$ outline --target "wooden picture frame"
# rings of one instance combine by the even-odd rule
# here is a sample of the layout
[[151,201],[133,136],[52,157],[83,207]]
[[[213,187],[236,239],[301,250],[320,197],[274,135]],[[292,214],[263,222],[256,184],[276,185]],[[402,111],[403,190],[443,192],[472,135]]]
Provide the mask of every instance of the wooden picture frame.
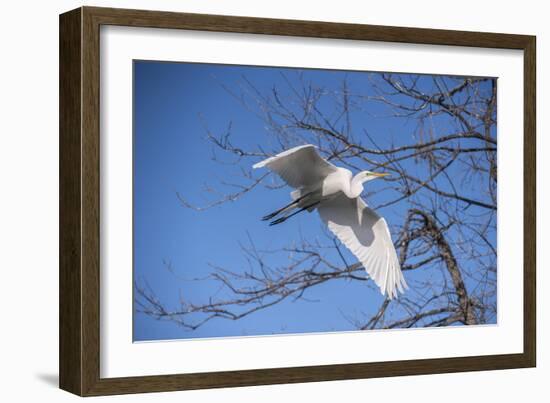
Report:
[[[60,345],[60,388],[79,395],[86,396],[286,383],[307,382],[393,376],[534,367],[536,363],[536,297],[535,282],[536,260],[536,151],[535,145],[536,81],[535,71],[536,49],[534,36],[317,22],[101,8],[82,7],[60,15]],[[523,354],[512,354],[318,366],[113,378],[100,378],[99,252],[100,242],[99,102],[99,31],[101,25],[110,25],[309,37],[524,50],[524,258]]]

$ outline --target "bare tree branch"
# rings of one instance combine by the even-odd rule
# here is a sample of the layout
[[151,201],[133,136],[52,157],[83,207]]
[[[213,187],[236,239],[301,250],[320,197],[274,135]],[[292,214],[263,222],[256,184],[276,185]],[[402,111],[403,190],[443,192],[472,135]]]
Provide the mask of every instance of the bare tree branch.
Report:
[[[318,87],[299,72],[295,78],[282,74],[283,85],[262,92],[244,76],[241,92],[226,88],[239,103],[265,124],[268,148],[248,148],[235,145],[231,124],[225,133],[216,136],[207,129],[207,139],[212,145],[213,159],[221,164],[229,163],[241,168],[241,179],[216,184],[220,197],[204,205],[196,205],[176,193],[183,207],[201,211],[240,199],[251,192],[268,191],[282,187],[282,183],[266,183],[266,174],[258,176],[249,169],[254,162],[298,144],[314,143],[324,157],[350,169],[382,169],[393,174],[386,187],[376,194],[365,193],[370,205],[380,210],[392,208],[403,212],[400,222],[393,222],[395,244],[402,268],[410,285],[409,291],[397,300],[384,299],[378,307],[370,307],[364,317],[350,319],[357,329],[394,328],[400,327],[470,325],[494,321],[496,317],[496,223],[497,198],[496,79],[374,73],[368,76],[368,89],[364,93],[344,79],[337,88]],[[169,308],[145,282],[135,282],[136,304],[138,311],[157,319],[172,321],[187,329],[194,330],[215,319],[238,320],[287,301],[308,300],[308,290],[336,280],[359,281],[368,286],[373,285],[361,264],[346,260],[344,249],[337,239],[329,235],[325,243],[301,241],[260,253],[251,238],[241,252],[247,264],[233,269],[213,264],[207,278],[194,281],[210,281],[219,285],[220,295],[195,302],[182,295],[179,305]],[[379,118],[382,109],[385,114],[382,118],[403,121],[403,129],[396,133],[372,133],[360,123]],[[276,256],[283,265],[272,267],[263,255]]]

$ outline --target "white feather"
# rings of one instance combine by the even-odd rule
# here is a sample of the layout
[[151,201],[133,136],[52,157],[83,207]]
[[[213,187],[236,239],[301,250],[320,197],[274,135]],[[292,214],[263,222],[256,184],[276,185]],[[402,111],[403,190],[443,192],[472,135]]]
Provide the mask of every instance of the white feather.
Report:
[[357,258],[363,265],[369,275],[379,287],[382,293],[387,295],[390,299],[397,296],[397,291],[403,292],[406,285],[386,221],[370,208],[366,204],[360,197],[352,199],[342,194],[337,197],[323,203],[318,208],[319,214],[328,227]]
[[254,169],[265,167],[276,173],[291,187],[298,188],[312,186],[322,182],[329,174],[337,171],[337,167],[326,161],[318,154],[315,146],[311,145],[303,145],[287,150],[253,165]]
[[322,158],[314,145],[303,145],[287,150],[253,165],[253,169],[265,167],[276,173],[290,186],[296,189],[290,194],[293,201],[307,195],[305,199],[280,210],[277,214],[286,213],[295,208],[306,208],[310,211],[316,207],[328,227],[357,258],[384,295],[393,298],[397,296],[398,291],[403,292],[406,285],[386,221],[367,206],[360,196],[364,182],[381,176],[365,170],[354,177],[349,170],[337,167]]

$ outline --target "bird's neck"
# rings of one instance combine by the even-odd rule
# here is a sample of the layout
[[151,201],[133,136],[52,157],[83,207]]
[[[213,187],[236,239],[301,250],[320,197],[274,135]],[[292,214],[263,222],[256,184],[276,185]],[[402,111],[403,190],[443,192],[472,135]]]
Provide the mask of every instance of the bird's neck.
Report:
[[356,176],[351,180],[350,185],[350,194],[347,196],[351,198],[356,198],[360,196],[363,190],[363,180],[362,180]]

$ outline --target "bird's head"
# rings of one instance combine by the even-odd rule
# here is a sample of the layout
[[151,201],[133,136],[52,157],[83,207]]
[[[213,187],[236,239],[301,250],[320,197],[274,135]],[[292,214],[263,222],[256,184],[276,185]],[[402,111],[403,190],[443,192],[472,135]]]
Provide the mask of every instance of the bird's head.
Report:
[[363,184],[368,181],[379,178],[384,177],[390,175],[387,173],[378,173],[370,171],[362,171],[354,176],[351,182],[351,187],[350,192],[352,196],[350,197],[358,197],[362,193],[363,189]]
[[370,171],[365,170],[357,174],[353,179],[359,183],[364,183],[371,180],[383,177],[389,176],[391,174],[387,173],[378,173]]

